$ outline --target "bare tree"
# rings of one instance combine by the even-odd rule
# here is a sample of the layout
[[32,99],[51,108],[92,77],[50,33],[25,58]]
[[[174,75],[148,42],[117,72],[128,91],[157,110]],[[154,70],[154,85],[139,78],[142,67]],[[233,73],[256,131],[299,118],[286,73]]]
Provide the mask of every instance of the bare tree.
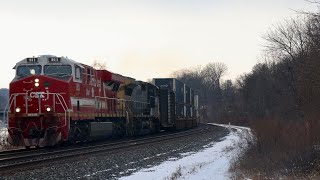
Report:
[[291,61],[297,60],[295,59],[302,57],[308,52],[306,44],[308,37],[305,32],[305,19],[301,18],[299,19],[295,19],[285,20],[284,23],[281,23],[274,27],[274,29],[269,32],[264,38],[267,41],[265,46],[267,51],[272,54],[277,56],[279,60],[283,60],[285,58]]
[[227,70],[227,66],[223,63],[215,62],[211,62],[213,63],[209,63],[203,68],[200,66],[188,69],[184,69],[174,72],[171,76],[176,78],[182,81],[192,88],[192,89],[196,90],[199,95],[199,105],[204,108],[204,117],[210,116],[212,121],[217,120],[218,117],[221,117],[223,106],[221,104],[223,100],[223,95],[220,85],[220,81],[222,77],[226,74]]
[[107,66],[106,66],[105,62],[97,61],[99,60],[94,60],[93,65],[92,63],[92,67],[93,67],[98,70],[105,70]]
[[204,105],[205,104],[206,94],[205,96],[206,89],[202,75],[202,68],[201,66],[198,66],[190,68],[186,69],[183,69],[176,71],[171,74],[171,77],[176,78],[183,82],[196,91],[196,92],[199,96],[199,102],[200,106]]
[[298,94],[298,89],[297,84],[298,76],[299,72],[310,52],[310,48],[309,44],[310,40],[310,36],[306,33],[307,31],[307,16],[300,16],[299,18],[287,20],[277,26],[275,26],[274,30],[270,31],[264,39],[267,41],[266,46],[266,50],[272,57],[276,61],[280,62],[284,68],[282,71],[282,76],[287,77],[287,82],[289,82],[290,90],[286,93],[292,93],[295,98],[296,96],[296,105],[298,112],[301,107],[301,99]]
[[202,73],[202,77],[204,77],[204,81],[208,88],[213,88],[211,89],[220,88],[220,81],[221,77],[225,75],[226,74],[228,69],[226,65],[224,63],[218,62],[214,62],[207,64],[201,72]]
[[320,4],[320,1],[318,0],[304,0],[310,3],[316,4]]
[[180,80],[189,86],[193,89],[198,90],[201,88],[202,88],[203,82],[202,72],[202,68],[201,66],[197,66],[195,67],[190,68],[186,69],[183,69],[176,71],[171,74],[171,78],[172,77],[176,78]]

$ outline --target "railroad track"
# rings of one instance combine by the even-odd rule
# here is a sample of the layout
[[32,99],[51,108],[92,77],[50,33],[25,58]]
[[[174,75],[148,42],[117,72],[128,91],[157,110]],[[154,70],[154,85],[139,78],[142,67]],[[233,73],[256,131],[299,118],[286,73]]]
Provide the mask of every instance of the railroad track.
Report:
[[[102,141],[86,142],[81,142],[68,146],[62,146],[48,147],[32,148],[28,149],[22,148],[10,150],[4,150],[0,151],[0,166],[1,164],[1,159],[3,158],[14,157],[27,154],[29,155],[34,154],[46,152],[51,151],[63,150],[68,149],[80,147],[87,146],[93,147],[97,145],[101,145],[102,142],[104,146],[105,145],[109,144],[111,145],[115,143],[116,142],[117,143],[126,142],[130,140],[134,140],[143,138],[143,136],[138,136],[140,137],[129,137],[125,138],[108,140],[103,142]],[[168,134],[168,132],[160,132],[160,133],[149,135],[151,137],[163,135]]]
[[204,133],[211,130],[209,128],[198,128],[189,130],[186,131],[178,132],[162,135],[150,137],[141,138],[137,139],[104,144],[90,145],[82,147],[78,147],[62,149],[56,149],[58,150],[50,149],[51,150],[41,149],[28,151],[22,150],[16,150],[12,152],[10,151],[4,152],[0,152],[0,173],[2,172],[11,171],[15,169],[23,168],[28,167],[29,169],[33,165],[37,165],[51,162],[55,161],[64,160],[90,154],[108,152],[147,144],[156,143],[160,143],[166,141],[177,139],[182,137],[191,136],[197,134]]

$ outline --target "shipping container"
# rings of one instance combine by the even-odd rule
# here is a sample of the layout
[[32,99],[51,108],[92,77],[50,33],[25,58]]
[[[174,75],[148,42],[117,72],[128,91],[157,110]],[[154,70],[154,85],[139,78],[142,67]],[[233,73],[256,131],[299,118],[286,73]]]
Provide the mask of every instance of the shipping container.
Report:
[[195,117],[198,118],[199,116],[199,104],[198,95],[194,95],[194,107]]
[[191,105],[186,105],[186,117],[191,118],[191,113],[192,115],[191,109]]
[[191,105],[191,88],[186,85],[185,88],[185,92],[186,96],[185,94],[186,99],[186,103],[187,105]]
[[[197,103],[198,99],[193,90],[182,82],[176,79],[172,78],[155,78],[152,83],[160,88],[160,106],[161,120],[162,124],[166,124],[167,128],[174,122],[175,129],[181,129],[185,127],[192,127],[192,124],[196,124],[197,112]],[[174,96],[169,95],[169,91],[173,91]],[[165,105],[169,104],[167,109]],[[173,102],[174,100],[174,104],[170,104]],[[169,99],[174,98],[171,100]],[[167,93],[166,90],[164,90],[167,89]]]
[[159,99],[160,105],[159,109],[161,117],[160,115],[160,117],[161,125],[165,128],[173,127],[175,123],[175,110],[176,112],[175,105],[175,95],[173,91],[165,87],[161,87],[159,90]]
[[153,80],[153,84],[154,84],[160,88],[163,87],[163,88],[165,87],[174,92],[175,96],[175,115],[177,119],[182,119],[186,117],[186,97],[185,84],[182,82],[176,79],[172,78],[156,78],[154,79]]
[[192,106],[194,107],[195,106],[194,99],[194,94],[195,96],[194,90],[191,89],[190,91],[192,91],[190,93],[191,105]]
[[170,90],[174,91],[176,98],[176,102],[180,104],[184,104],[185,102],[185,87],[184,83],[176,79],[172,78],[156,78],[154,79],[153,80],[153,84],[154,84],[159,87],[163,86],[167,86],[169,90]]

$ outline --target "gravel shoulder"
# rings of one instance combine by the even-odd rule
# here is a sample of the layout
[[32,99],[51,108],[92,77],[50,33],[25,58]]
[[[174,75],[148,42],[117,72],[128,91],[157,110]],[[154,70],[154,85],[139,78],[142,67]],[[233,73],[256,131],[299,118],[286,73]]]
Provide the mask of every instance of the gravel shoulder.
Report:
[[230,132],[227,129],[222,127],[209,125],[202,125],[197,128],[204,128],[209,127],[211,131],[205,133],[179,139],[179,140],[163,142],[150,145],[145,145],[133,148],[129,148],[114,152],[101,153],[88,156],[82,156],[72,160],[68,160],[64,162],[53,163],[37,169],[21,172],[14,172],[11,174],[1,175],[0,179],[116,179],[120,177],[129,175],[137,171],[142,168],[148,168],[159,164],[164,161],[178,159],[191,152],[197,152],[203,149],[204,147],[212,142],[218,142]]

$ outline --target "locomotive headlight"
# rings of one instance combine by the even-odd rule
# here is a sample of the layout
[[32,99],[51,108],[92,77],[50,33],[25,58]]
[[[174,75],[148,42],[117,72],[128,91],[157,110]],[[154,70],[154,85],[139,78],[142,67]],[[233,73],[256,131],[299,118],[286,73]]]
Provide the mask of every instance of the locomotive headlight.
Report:
[[36,81],[35,86],[38,87],[39,85],[38,81],[37,83]]
[[47,112],[50,112],[52,110],[50,109],[52,108],[48,107],[46,108]]
[[18,113],[21,111],[21,108],[18,107],[14,110]]
[[39,79],[35,79],[35,82],[38,83],[39,83]]

